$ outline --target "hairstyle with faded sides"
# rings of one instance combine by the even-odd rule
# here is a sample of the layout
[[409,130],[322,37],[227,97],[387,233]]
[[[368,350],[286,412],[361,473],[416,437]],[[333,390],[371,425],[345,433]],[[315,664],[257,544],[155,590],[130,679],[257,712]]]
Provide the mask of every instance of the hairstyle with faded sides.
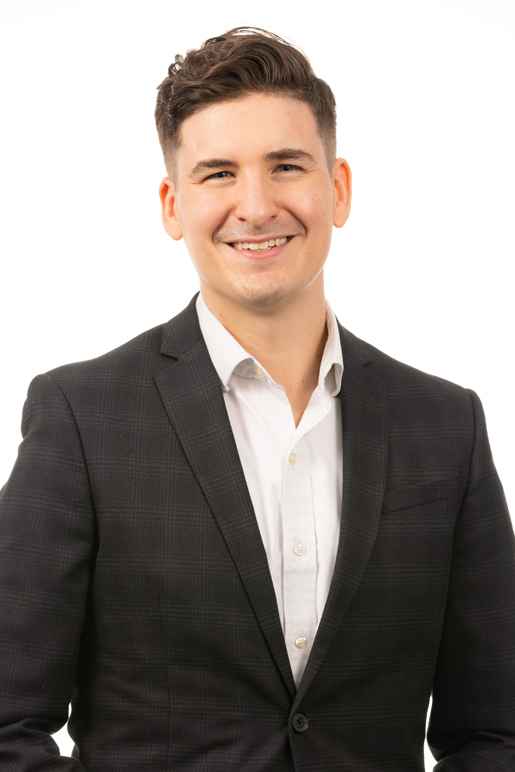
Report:
[[277,35],[256,27],[236,27],[219,36],[207,39],[199,49],[188,50],[186,56],[176,54],[174,63],[169,66],[167,77],[159,84],[155,114],[156,126],[167,170],[175,186],[177,182],[176,152],[181,145],[181,124],[185,119],[206,106],[219,102],[233,100],[255,93],[282,95],[300,100],[308,104],[314,115],[325,152],[328,169],[331,174],[336,155],[336,105],[333,93],[325,81],[315,76],[310,64],[304,54]]

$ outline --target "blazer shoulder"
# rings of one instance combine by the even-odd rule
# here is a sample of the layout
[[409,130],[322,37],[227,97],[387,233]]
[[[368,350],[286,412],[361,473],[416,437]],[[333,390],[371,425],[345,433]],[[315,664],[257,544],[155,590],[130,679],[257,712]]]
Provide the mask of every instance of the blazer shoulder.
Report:
[[435,373],[423,370],[390,354],[367,341],[352,335],[354,341],[359,344],[363,356],[372,361],[383,379],[388,393],[394,396],[400,396],[407,393],[433,395],[438,398],[447,397],[470,403],[471,395],[471,389],[459,383],[453,381]]
[[140,383],[151,376],[153,366],[160,356],[160,349],[164,322],[146,330],[116,347],[89,359],[63,363],[35,376],[33,381],[42,375],[56,382],[65,393],[76,391],[77,387],[91,387],[104,385],[111,380],[115,384],[121,380],[134,380]]

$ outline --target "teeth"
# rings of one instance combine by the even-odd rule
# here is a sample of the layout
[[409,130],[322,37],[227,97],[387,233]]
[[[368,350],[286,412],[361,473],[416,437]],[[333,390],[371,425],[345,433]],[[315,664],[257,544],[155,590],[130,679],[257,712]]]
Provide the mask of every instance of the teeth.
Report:
[[287,242],[287,238],[285,237],[259,243],[238,242],[233,244],[234,247],[240,249],[248,249],[256,251],[264,251],[269,249],[275,246],[283,245]]

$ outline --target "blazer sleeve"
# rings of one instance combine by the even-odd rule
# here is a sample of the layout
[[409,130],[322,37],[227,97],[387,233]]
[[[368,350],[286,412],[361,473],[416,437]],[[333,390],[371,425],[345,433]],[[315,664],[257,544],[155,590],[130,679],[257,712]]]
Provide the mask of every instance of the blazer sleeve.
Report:
[[482,403],[476,393],[467,388],[471,400],[473,420],[472,446],[468,480],[456,525],[453,556],[443,630],[435,673],[427,735],[428,746],[437,762],[433,772],[506,772],[515,770],[515,536],[502,485],[493,462]]
[[78,652],[86,605],[95,532],[93,507],[80,438],[70,406],[61,388],[49,373],[34,376],[30,383],[23,409],[21,429],[23,438],[9,478],[0,491],[0,767],[3,772],[27,772],[38,769],[48,772],[78,772],[86,769],[78,760],[60,755],[58,747],[52,737],[68,721],[68,708],[74,686]]

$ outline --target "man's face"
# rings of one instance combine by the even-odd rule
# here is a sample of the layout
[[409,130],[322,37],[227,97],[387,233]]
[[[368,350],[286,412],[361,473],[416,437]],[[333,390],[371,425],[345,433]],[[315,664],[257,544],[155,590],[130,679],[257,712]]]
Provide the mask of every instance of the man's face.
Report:
[[[342,227],[350,211],[351,171],[345,159],[337,159],[330,175],[315,119],[308,105],[292,98],[274,95],[253,94],[208,106],[186,119],[182,125],[182,145],[176,157],[176,187],[168,176],[161,182],[160,193],[164,226],[173,239],[184,238],[197,271],[206,298],[216,298],[218,305],[226,303],[265,313],[300,298],[305,293],[323,288],[323,266],[329,251],[333,226]],[[276,256],[259,257],[260,253],[237,250],[226,242],[247,241],[265,236],[282,236],[293,236]],[[311,156],[266,158],[267,154],[286,148],[298,149]],[[193,169],[202,161],[215,158],[230,161],[212,166]]]

